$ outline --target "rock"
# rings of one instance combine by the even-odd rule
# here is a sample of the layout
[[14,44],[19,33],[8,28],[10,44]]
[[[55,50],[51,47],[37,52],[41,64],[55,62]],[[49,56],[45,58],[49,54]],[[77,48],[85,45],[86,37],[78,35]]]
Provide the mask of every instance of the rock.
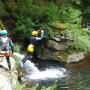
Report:
[[15,60],[11,57],[10,56],[11,67],[11,71],[9,71],[6,59],[5,57],[0,57],[0,90],[16,90],[17,74],[16,67],[15,68],[16,64],[15,66]]
[[85,57],[83,52],[77,52],[79,53],[74,53],[70,55],[68,55],[67,63],[78,62],[81,60],[83,60]]
[[12,90],[12,86],[11,88],[10,83],[8,83],[8,78],[7,78],[4,76],[0,74],[0,90]]
[[52,47],[56,50],[63,50],[67,48],[68,48],[69,43],[68,42],[64,42],[60,43],[50,40],[49,41],[49,46],[54,46]]
[[58,56],[61,60],[63,62],[69,63],[78,62],[84,59],[85,57],[84,52],[78,52],[77,54],[77,52],[70,54],[63,52],[64,53],[59,53],[59,56]]
[[[8,69],[8,65],[5,57],[0,57],[0,66],[2,66],[7,69]],[[10,57],[11,67],[12,70],[15,66],[15,59],[14,61],[12,57]]]
[[24,57],[24,55],[22,55],[16,52],[14,52],[13,55],[19,57],[21,59],[25,58]]
[[53,52],[49,50],[46,50],[43,56],[45,58],[47,58],[55,60],[62,62],[68,63],[77,62],[78,62],[84,59],[85,57],[84,53],[85,54],[86,53],[82,52],[77,52],[70,54],[67,53],[63,51],[57,51]]

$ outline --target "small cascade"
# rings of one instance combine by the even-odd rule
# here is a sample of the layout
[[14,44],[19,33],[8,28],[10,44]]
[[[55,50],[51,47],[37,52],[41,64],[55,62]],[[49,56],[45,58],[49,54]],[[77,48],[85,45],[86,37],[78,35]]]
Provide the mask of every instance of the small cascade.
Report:
[[[57,79],[57,78],[62,78],[65,77],[66,75],[65,75],[65,70],[63,69],[63,70],[60,70],[60,69],[46,69],[45,71],[35,72],[31,74],[30,76],[28,75],[27,76],[30,80],[47,80],[47,79]],[[64,70],[64,71],[63,70]]]
[[29,60],[27,60],[24,65],[24,69],[25,68],[27,72],[31,73],[35,72],[39,72],[38,68],[36,67],[34,63],[33,63]]
[[57,69],[53,68],[51,69],[47,68],[46,70],[42,71],[39,70],[35,65],[35,64],[28,60],[27,60],[24,65],[24,67],[27,72],[27,74],[23,77],[22,78],[23,81],[28,80],[41,80],[54,79],[62,78],[66,76],[66,71],[67,73],[66,69],[62,68],[55,68]]
[[[64,68],[59,67],[58,69],[58,67],[54,68],[48,68],[48,66],[45,70],[41,71],[36,67],[34,63],[33,63],[29,60],[28,60],[24,63],[23,68],[25,69],[27,73],[25,74],[23,74],[25,75],[21,77],[21,80],[24,81],[31,80],[29,81],[34,80],[42,80],[55,79],[62,78],[67,76],[67,70]],[[19,55],[21,59],[23,56],[22,54],[22,56],[20,55]]]

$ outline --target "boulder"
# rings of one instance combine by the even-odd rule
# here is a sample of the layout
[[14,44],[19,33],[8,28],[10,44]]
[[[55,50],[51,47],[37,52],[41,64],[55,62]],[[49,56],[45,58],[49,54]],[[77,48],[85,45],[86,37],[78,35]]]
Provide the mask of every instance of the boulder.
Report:
[[17,72],[15,68],[16,68],[15,61],[12,57],[10,57],[11,67],[11,71],[9,71],[6,59],[5,57],[0,57],[0,90],[16,90],[16,87],[17,83],[16,85],[17,79]]

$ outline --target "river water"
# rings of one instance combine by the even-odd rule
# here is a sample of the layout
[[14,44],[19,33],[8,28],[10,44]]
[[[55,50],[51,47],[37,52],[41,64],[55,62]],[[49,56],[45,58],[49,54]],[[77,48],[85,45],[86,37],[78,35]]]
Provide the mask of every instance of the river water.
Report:
[[[41,71],[36,68],[37,67],[33,65],[29,65],[33,67],[29,67],[34,69],[33,71],[36,73],[31,73],[31,71],[30,69],[30,73],[27,74],[26,77],[29,81],[30,78],[30,81],[35,82],[37,85],[37,82],[40,87],[44,85],[47,86],[45,85],[49,85],[55,82],[56,82],[57,88],[56,90],[90,90],[90,57],[87,57],[89,58],[85,58],[87,59],[80,62],[71,64],[66,64],[62,69],[61,65],[59,68],[57,64],[53,67],[53,66],[55,63],[50,67],[49,68],[47,64],[47,69],[45,66],[45,69],[41,69]],[[31,61],[30,64],[32,64]]]
[[63,86],[63,89],[62,89],[62,85],[61,88],[60,86],[58,90],[85,90],[90,90],[90,57],[89,57],[83,61],[80,62],[75,64],[67,64],[66,66],[69,71],[69,72],[68,76],[64,79],[63,84],[65,85],[65,89]]

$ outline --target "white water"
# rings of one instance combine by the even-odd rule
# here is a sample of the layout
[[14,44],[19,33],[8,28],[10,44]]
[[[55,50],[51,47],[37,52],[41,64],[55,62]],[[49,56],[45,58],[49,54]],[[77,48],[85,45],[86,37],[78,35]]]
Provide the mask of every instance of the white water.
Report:
[[[27,60],[24,65],[25,70],[26,68],[27,74],[23,77],[20,79],[26,80],[24,79],[29,80],[45,80],[49,79],[62,78],[68,75],[65,73],[67,73],[66,69],[62,68],[57,69],[59,68],[55,69],[57,68],[53,69],[55,68],[52,69],[48,69],[48,66],[46,70],[42,71],[38,70],[38,69],[35,65],[35,64],[28,60]],[[16,53],[17,56],[19,56],[19,58],[23,58],[24,56],[23,55],[19,55]]]
[[53,79],[58,78],[65,77],[64,72],[57,69],[47,69],[45,71],[35,72],[30,75],[31,76],[26,76],[30,79],[38,79],[42,80]]
[[24,79],[27,78],[25,79],[32,80],[45,80],[49,79],[62,78],[66,76],[65,72],[66,74],[66,69],[62,68],[58,69],[47,69],[43,71],[39,71],[38,68],[33,64],[35,63],[30,62],[32,61],[27,60],[24,66],[25,69],[26,67],[27,75],[25,75]]
[[27,60],[24,65],[24,67],[27,71],[31,73],[35,72],[39,72],[38,68],[36,67],[34,63],[33,63],[29,60]]

